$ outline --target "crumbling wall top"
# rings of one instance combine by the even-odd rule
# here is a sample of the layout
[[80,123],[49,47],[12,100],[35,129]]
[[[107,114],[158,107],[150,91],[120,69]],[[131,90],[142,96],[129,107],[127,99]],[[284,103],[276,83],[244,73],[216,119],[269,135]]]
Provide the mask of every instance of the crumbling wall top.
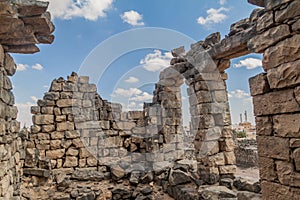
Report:
[[43,2],[32,0],[0,0],[0,43],[3,47],[6,52],[17,53],[23,53],[27,54],[31,53],[35,53],[39,51],[39,48],[35,44],[51,44],[55,38],[51,33],[55,30],[54,26],[51,21],[50,13],[46,11],[48,7],[49,2]]

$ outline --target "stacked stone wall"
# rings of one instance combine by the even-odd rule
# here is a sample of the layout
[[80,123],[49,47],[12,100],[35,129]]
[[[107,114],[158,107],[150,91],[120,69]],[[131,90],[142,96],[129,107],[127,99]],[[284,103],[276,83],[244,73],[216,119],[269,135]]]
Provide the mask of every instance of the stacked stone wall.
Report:
[[263,53],[263,68],[265,72],[254,77],[249,80],[254,104],[254,112],[256,116],[258,152],[259,156],[259,165],[262,184],[263,199],[299,199],[300,189],[300,172],[299,157],[300,147],[298,143],[299,139],[300,121],[300,95],[299,91],[300,83],[300,72],[299,57],[300,47],[299,42],[300,34],[300,10],[299,12],[300,1],[297,0],[293,1],[265,1],[265,9],[261,12],[256,29],[257,33],[255,37],[249,41],[248,46],[256,52]]

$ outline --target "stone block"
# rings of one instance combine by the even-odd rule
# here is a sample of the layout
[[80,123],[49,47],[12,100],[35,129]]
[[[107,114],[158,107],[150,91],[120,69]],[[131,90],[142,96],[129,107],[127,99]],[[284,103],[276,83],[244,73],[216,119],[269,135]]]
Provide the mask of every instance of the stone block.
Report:
[[56,130],[59,131],[73,131],[75,127],[74,128],[74,123],[70,122],[60,122],[62,123],[57,123],[56,126]]
[[[41,114],[46,114],[53,115],[54,114],[53,109],[53,107],[41,107]],[[34,114],[39,114],[37,113],[31,113]]]
[[297,61],[284,64],[280,65],[279,67],[268,70],[267,76],[270,87],[270,88],[274,89],[278,89],[292,87],[300,84],[300,60],[297,60]]
[[298,19],[292,26],[293,31],[299,31],[300,29],[300,20]]
[[283,4],[288,3],[286,2],[294,1],[292,0],[265,0],[265,8],[269,10],[269,9],[273,9],[277,8]]
[[277,115],[273,116],[273,122],[274,134],[281,137],[295,137],[300,138],[300,114],[285,114],[283,115]]
[[68,167],[66,168],[70,167],[74,167],[78,166],[78,158],[73,156],[66,156],[65,161],[63,165],[63,167]]
[[90,93],[97,92],[97,89],[95,84],[82,84],[81,86],[80,84],[79,91],[82,92],[89,92]]
[[52,150],[56,149],[60,149],[61,147],[62,141],[60,140],[51,140],[50,143],[50,149]]
[[220,146],[220,150],[223,151],[229,152],[234,151],[235,144],[233,140],[234,139],[228,138],[224,139],[223,139],[219,141]]
[[262,180],[274,181],[275,180],[277,176],[276,177],[275,166],[275,161],[273,159],[260,156],[258,159],[259,163],[258,164],[260,172],[260,176]]
[[6,53],[5,55],[4,62],[4,67],[8,76],[13,76],[15,73],[17,68],[15,63],[13,59],[10,55]]
[[276,165],[277,175],[278,178],[280,183],[284,185],[290,185],[291,179],[292,173],[293,175],[294,169],[292,168],[294,168],[292,163],[281,161],[276,161]]
[[264,94],[270,91],[270,87],[267,78],[267,74],[263,73],[262,73],[258,75],[249,79],[250,91],[252,96],[261,95],[259,94]]
[[223,153],[220,153],[210,156],[205,157],[207,158],[202,159],[203,163],[205,166],[214,167],[221,166],[225,165],[225,158]]
[[270,136],[257,136],[258,152],[259,156],[278,159],[283,160],[287,160],[287,162],[290,158],[290,156],[289,151],[290,153],[289,145],[289,141],[288,139]]
[[262,53],[265,49],[270,47],[272,46],[289,35],[290,34],[289,27],[288,25],[279,25],[279,26],[269,29],[266,31],[256,36],[249,40],[248,44],[248,48],[253,51],[257,53]]
[[268,136],[272,135],[273,129],[273,123],[271,117],[258,117],[254,118],[256,119],[256,134],[259,135],[264,136]]
[[28,175],[35,176],[44,177],[48,178],[50,175],[50,171],[45,169],[37,169],[25,168],[23,169],[23,173],[24,175]]
[[298,1],[293,1],[284,9],[280,10],[276,12],[275,13],[275,21],[276,23],[280,23],[289,19],[293,19],[298,16],[300,16],[300,10],[298,9],[300,6],[300,2]]
[[206,167],[201,165],[197,167],[199,168],[198,169],[201,179],[202,180],[206,183],[211,184],[211,185],[216,183],[219,182],[220,177],[219,172],[219,168],[217,167]]
[[33,115],[33,123],[37,125],[42,125],[53,124],[54,122],[54,116],[52,115]]
[[290,191],[290,187],[286,186],[276,183],[266,181],[262,181],[261,185],[262,187],[263,200],[272,200],[276,199],[281,200],[291,199],[296,200],[293,196],[293,195]]
[[116,124],[116,128],[120,130],[126,130],[124,131],[129,130],[130,130],[136,126],[137,125],[133,122],[127,122],[121,121],[117,121]]
[[269,28],[273,25],[274,25],[274,21],[273,20],[274,16],[272,11],[267,11],[269,12],[266,12],[262,15],[258,17],[257,22],[256,31],[260,33],[261,32]]
[[300,35],[297,34],[290,38],[288,38],[280,42],[274,46],[269,48],[264,52],[263,63],[263,67],[266,71],[270,69],[275,68],[284,63],[286,63],[294,61],[300,56],[300,48],[298,44],[300,41]]
[[255,116],[269,115],[274,114],[287,113],[300,111],[300,106],[297,102],[294,96],[294,93],[292,89],[287,90],[279,91],[278,91],[256,96],[253,97],[254,111]]
[[55,150],[47,150],[46,153],[46,157],[53,160],[54,159],[58,159],[63,157],[65,153],[65,149],[59,149]]
[[227,165],[235,165],[236,163],[236,159],[235,154],[232,150],[232,152],[222,152],[224,153],[225,163]]
[[55,131],[57,132],[52,132],[51,135],[51,139],[55,139],[53,140],[58,139],[63,139],[65,135],[65,132],[61,132]]
[[296,148],[300,147],[300,139],[293,138],[291,139],[290,140],[290,147],[292,148]]
[[293,156],[295,164],[296,170],[299,171],[300,171],[300,148],[298,148],[293,151]]
[[55,130],[55,125],[42,125],[42,132],[49,133]]
[[219,171],[221,175],[230,174],[235,174],[237,169],[236,165],[227,165],[223,166],[219,166]]

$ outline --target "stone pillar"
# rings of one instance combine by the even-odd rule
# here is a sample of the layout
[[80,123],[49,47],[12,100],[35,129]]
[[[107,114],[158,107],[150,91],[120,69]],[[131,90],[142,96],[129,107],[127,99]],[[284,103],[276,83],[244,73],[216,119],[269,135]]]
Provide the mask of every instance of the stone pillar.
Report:
[[265,72],[254,77],[249,80],[254,104],[254,112],[256,117],[259,164],[263,198],[265,200],[269,200],[300,199],[300,193],[300,119],[300,64],[299,60],[300,54],[300,19],[300,9],[299,11],[300,1],[265,1],[266,11],[258,19],[257,31],[258,35],[247,44],[254,52],[264,53],[263,62],[263,67]]
[[24,159],[24,149],[21,138],[19,136],[20,127],[20,123],[16,120],[17,116],[17,108],[14,101],[14,96],[12,92],[12,84],[9,77],[14,75],[16,71],[16,65],[13,59],[9,54],[4,52],[3,48],[0,44],[0,199],[13,199],[13,197],[19,196],[20,191],[21,171],[23,163],[22,159]]

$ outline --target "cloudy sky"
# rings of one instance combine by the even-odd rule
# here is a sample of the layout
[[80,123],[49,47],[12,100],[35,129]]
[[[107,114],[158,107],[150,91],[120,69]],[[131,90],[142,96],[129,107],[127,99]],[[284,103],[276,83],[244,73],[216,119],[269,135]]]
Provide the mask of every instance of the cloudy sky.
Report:
[[[133,0],[129,1],[111,0],[50,0],[49,10],[51,11],[53,20],[56,27],[54,34],[56,38],[52,45],[40,45],[41,52],[31,55],[13,55],[18,67],[18,73],[13,77],[14,91],[19,112],[19,120],[28,125],[32,122],[29,112],[30,106],[36,104],[37,99],[42,98],[47,91],[52,80],[59,77],[65,77],[73,71],[83,74],[91,69],[86,66],[90,62],[97,68],[97,77],[91,80],[97,84],[99,94],[106,99],[123,103],[124,110],[129,109],[140,109],[144,102],[151,102],[154,84],[158,79],[159,72],[167,66],[171,58],[170,49],[183,45],[188,49],[191,42],[202,40],[211,33],[219,31],[223,37],[228,34],[230,25],[238,20],[248,17],[255,6],[248,4],[246,0],[192,0],[188,1],[182,0],[163,1],[159,0]],[[232,67],[226,71],[229,75],[228,88],[232,114],[232,121],[236,124],[239,120],[239,114],[247,110],[249,114],[250,122],[254,120],[248,82],[249,78],[261,72],[261,56],[254,54],[232,60]],[[188,119],[187,114],[188,100],[183,96],[183,102],[185,110],[185,119]],[[183,85],[181,93],[186,97],[186,89]]]

